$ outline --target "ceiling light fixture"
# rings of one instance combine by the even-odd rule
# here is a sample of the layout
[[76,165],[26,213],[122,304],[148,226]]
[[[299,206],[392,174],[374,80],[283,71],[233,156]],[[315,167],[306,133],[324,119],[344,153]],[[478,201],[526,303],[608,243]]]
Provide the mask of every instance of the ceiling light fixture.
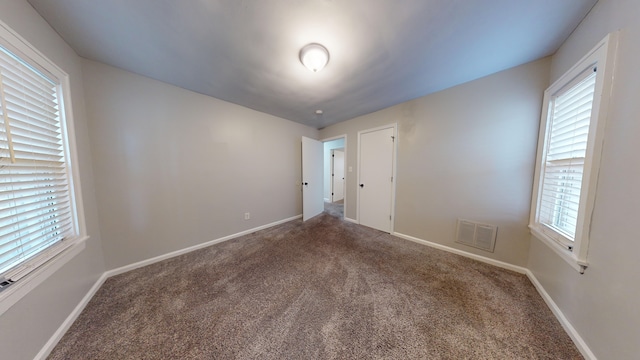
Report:
[[317,72],[321,70],[325,67],[329,60],[329,53],[327,49],[323,46],[317,43],[313,43],[307,45],[300,50],[300,60],[305,67],[314,72]]

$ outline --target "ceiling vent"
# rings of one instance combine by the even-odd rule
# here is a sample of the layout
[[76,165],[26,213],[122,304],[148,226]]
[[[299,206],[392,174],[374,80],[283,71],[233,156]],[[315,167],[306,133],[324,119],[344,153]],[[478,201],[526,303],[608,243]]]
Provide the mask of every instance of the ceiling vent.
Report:
[[485,224],[462,219],[457,220],[456,242],[481,249],[490,252],[494,251],[497,232],[497,226],[493,225]]

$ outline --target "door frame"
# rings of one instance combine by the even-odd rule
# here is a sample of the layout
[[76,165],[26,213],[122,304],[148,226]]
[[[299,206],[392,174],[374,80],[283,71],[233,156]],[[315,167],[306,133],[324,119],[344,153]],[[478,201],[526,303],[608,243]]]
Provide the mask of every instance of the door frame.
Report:
[[360,184],[360,175],[361,153],[360,149],[361,141],[361,135],[367,133],[392,128],[393,130],[394,138],[392,160],[392,178],[393,176],[391,195],[391,216],[390,233],[394,235],[395,229],[395,221],[396,195],[397,173],[397,165],[398,133],[398,127],[397,123],[393,123],[384,125],[364,130],[358,131],[357,136],[357,164],[356,201],[356,219],[358,224],[360,224],[360,192],[358,189],[358,184]]
[[[344,170],[345,180],[343,190],[344,201],[343,202],[343,219],[347,219],[346,215],[347,211],[346,212],[347,206],[347,190],[348,176],[349,176],[347,171],[348,167],[347,165],[348,161],[347,162],[348,156],[348,141],[347,134],[343,134],[323,139],[319,140],[323,143],[343,138],[344,140],[344,144],[343,148],[344,154],[344,167],[343,172]],[[333,184],[330,185],[333,186]]]

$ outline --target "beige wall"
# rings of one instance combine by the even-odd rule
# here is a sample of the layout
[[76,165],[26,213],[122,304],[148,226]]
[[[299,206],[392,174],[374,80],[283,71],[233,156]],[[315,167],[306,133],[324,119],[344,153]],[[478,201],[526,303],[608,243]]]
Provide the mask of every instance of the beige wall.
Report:
[[[32,359],[104,271],[296,215],[301,212],[300,173],[300,137],[325,138],[347,133],[349,146],[347,162],[355,171],[348,174],[346,217],[356,219],[357,131],[395,122],[399,124],[398,164],[395,231],[514,264],[528,266],[599,359],[630,359],[640,353],[637,335],[640,330],[640,294],[636,266],[640,245],[636,223],[640,212],[640,166],[636,156],[640,153],[640,73],[636,69],[640,61],[640,7],[635,0],[602,0],[551,60],[544,59],[317,131],[313,129],[80,58],[24,0],[0,0],[0,18],[70,75],[85,213],[90,239],[84,251],[0,317],[0,344],[3,358]],[[592,225],[589,267],[582,276],[535,238],[529,239],[527,225],[542,93],[552,79],[556,79],[610,31],[622,28],[617,72],[607,126],[601,172]],[[459,216],[499,225],[495,255],[453,243],[455,221]],[[243,213],[251,211],[252,219],[244,222]]]
[[[522,266],[526,265],[529,240],[527,227],[542,93],[547,86],[550,60],[546,58],[345,122],[321,130],[321,137],[326,138],[344,133],[348,135],[348,165],[353,167],[354,172],[348,174],[348,196],[346,217],[356,219],[357,190],[356,185],[357,131],[397,122],[399,126],[397,164],[397,182],[395,231],[400,233]],[[495,254],[454,243],[456,218],[463,218],[499,225]]]
[[[84,82],[89,117],[96,185],[106,264],[109,270],[301,214],[301,136],[318,138],[318,130],[289,121],[87,60],[84,64]],[[244,221],[244,212],[251,212],[251,220]]]
[[50,338],[103,272],[104,268],[96,204],[88,134],[83,91],[81,60],[75,53],[35,11],[25,0],[0,0],[0,20],[9,26],[52,61],[69,74],[71,85],[73,113],[79,160],[79,167],[86,220],[87,232],[91,236],[84,251],[17,303],[0,317],[0,358],[16,360],[21,359],[32,359]]
[[589,267],[582,276],[571,268],[543,243],[533,237],[531,244],[529,267],[585,341],[598,359],[637,359],[640,352],[638,337],[640,333],[640,283],[638,279],[638,256],[640,249],[638,222],[640,215],[640,140],[640,16],[640,3],[636,0],[600,0],[588,16],[554,56],[552,62],[552,81],[558,78],[610,32],[621,29],[616,72],[604,139],[604,146],[590,235],[590,244],[588,257]]

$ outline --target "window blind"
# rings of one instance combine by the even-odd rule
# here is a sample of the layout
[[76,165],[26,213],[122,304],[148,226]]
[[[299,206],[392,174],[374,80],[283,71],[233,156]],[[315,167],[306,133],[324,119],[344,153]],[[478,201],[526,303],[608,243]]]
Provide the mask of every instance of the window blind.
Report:
[[552,97],[550,107],[549,127],[543,164],[542,190],[539,207],[539,222],[550,227],[566,236],[569,240],[573,241],[575,237],[583,174],[596,81],[596,75],[595,68],[590,68],[557,94]]
[[60,105],[59,84],[6,49],[0,47],[0,280],[16,280],[25,269],[36,266],[51,257],[51,248],[75,233],[69,186]]

